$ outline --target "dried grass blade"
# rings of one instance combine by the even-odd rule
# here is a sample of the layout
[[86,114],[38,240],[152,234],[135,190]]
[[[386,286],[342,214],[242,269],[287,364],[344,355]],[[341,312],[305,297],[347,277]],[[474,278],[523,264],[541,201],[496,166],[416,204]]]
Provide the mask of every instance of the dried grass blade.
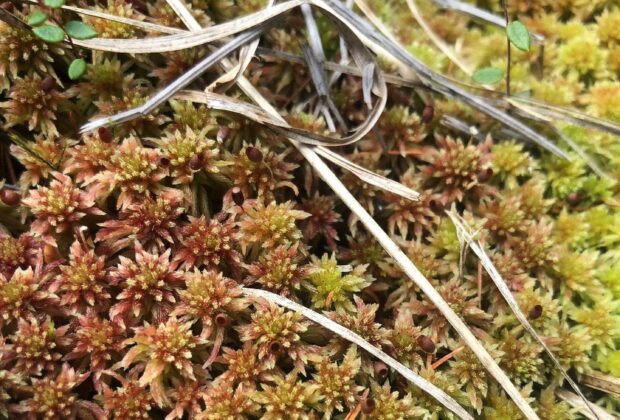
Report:
[[[182,21],[187,28],[193,33],[199,32],[202,28],[201,26],[191,13],[182,0],[166,0],[173,10]],[[221,76],[210,85],[207,89],[210,90],[214,89],[217,85],[228,83],[235,79],[235,75],[241,70],[241,62],[236,68]],[[247,47],[243,46],[242,50]]]
[[[171,97],[179,90],[185,87],[193,81],[209,68],[216,64],[224,57],[243,45],[251,41],[262,33],[265,27],[259,26],[240,35],[221,47],[211,54],[206,57],[178,78],[172,83],[152,97],[141,106],[132,109],[112,116],[92,121],[82,126],[80,132],[84,132],[93,130],[102,126],[116,124],[128,121],[139,116],[146,115]],[[270,24],[274,24],[273,20]]]
[[306,0],[290,0],[283,3],[275,5],[273,7],[244,16],[231,21],[201,29],[195,32],[185,32],[177,34],[140,39],[124,39],[98,38],[87,40],[73,40],[78,45],[97,50],[124,53],[157,53],[181,50],[194,47],[223,39],[229,36],[266,24],[278,18],[283,14],[301,5]]
[[[362,84],[363,98],[370,112],[368,120],[372,121],[367,127],[373,128],[384,108],[387,100],[387,88],[383,77],[383,73],[378,69],[374,58],[367,48],[347,25],[338,16],[328,12],[332,17],[334,23],[339,31],[342,42],[346,47],[349,54],[353,60],[362,71]],[[327,103],[335,114],[338,119],[342,120],[341,125],[346,126],[340,113],[331,99],[327,94]],[[375,93],[379,100],[373,107],[372,103],[371,92]]]
[[[469,93],[451,83],[444,77],[436,73],[411,56],[398,43],[380,36],[358,16],[337,2],[330,0],[312,0],[312,4],[321,8],[335,17],[342,26],[346,26],[355,34],[381,53],[391,56],[412,69],[445,95],[454,97],[523,134],[529,139],[559,157],[568,158],[565,153],[546,138],[512,117],[494,107],[483,98]],[[199,32],[178,34],[139,40],[96,39],[74,42],[80,46],[114,52],[137,53],[163,52],[184,49],[214,41],[257,25],[265,23],[302,4],[305,0],[290,0],[259,12],[226,23],[203,29]]]
[[452,221],[456,228],[458,236],[464,238],[464,242],[470,247],[477,256],[499,291],[521,324],[543,348],[552,361],[555,366],[570,385],[594,414],[593,406],[585,397],[578,386],[567,373],[555,355],[532,326],[525,315],[522,311],[507,284],[479,242],[474,239],[474,236],[464,220],[453,210],[446,212]]
[[432,0],[439,7],[443,9],[453,10],[465,14],[496,26],[505,27],[505,19],[490,12],[470,4],[459,1],[451,0]]
[[[374,83],[375,93],[378,97],[378,101],[370,109],[369,115],[363,124],[353,129],[352,134],[338,139],[313,133],[307,131],[294,128],[289,128],[281,134],[306,144],[322,145],[326,146],[351,144],[357,141],[367,134],[376,123],[384,109],[387,99],[387,88],[382,73],[376,70],[372,74]],[[374,59],[366,48],[353,33],[349,27],[338,20],[338,16],[334,15],[328,10],[326,10],[327,14],[333,18],[335,24],[340,30],[341,37],[346,41],[350,52],[354,60],[359,67],[363,69],[369,65],[374,65]],[[320,88],[321,84],[321,80],[326,80],[320,74],[315,76],[320,89],[326,91],[326,86]],[[333,108],[336,108],[328,99],[328,104]],[[315,70],[318,68],[314,66]]]
[[319,30],[313,15],[311,7],[309,4],[303,4],[301,8],[304,18],[308,32],[308,41],[313,52],[315,57],[319,63],[323,63],[326,59],[320,36]]
[[330,0],[313,0],[315,3],[339,16],[351,29],[360,38],[372,49],[379,54],[391,56],[412,69],[425,81],[443,94],[454,98],[480,111],[522,134],[528,139],[557,156],[565,159],[569,158],[567,154],[544,136],[538,133],[518,120],[498,109],[485,98],[466,91],[451,82],[443,76],[436,73],[410,54],[398,43],[379,34],[359,16],[342,6],[338,1]]
[[300,314],[338,335],[344,339],[362,348],[389,366],[415,385],[433,397],[444,406],[462,419],[473,420],[473,417],[452,398],[443,391],[425,379],[416,374],[411,370],[378,348],[370,344],[359,335],[324,316],[312,310],[279,295],[264,290],[245,288],[243,289],[244,295],[256,298],[262,298]]
[[419,193],[407,187],[401,183],[379,175],[360,166],[352,162],[340,155],[330,150],[323,147],[319,147],[315,149],[318,154],[331,162],[351,172],[363,181],[387,192],[391,192],[409,200],[415,201],[419,200]]
[[[471,4],[455,0],[433,0],[435,4],[441,8],[452,10],[468,15],[472,17],[499,27],[506,28],[506,23],[505,19],[490,12],[479,8]],[[531,40],[538,44],[543,44],[545,40],[544,36],[534,33],[530,33]]]
[[[229,97],[212,93],[207,93],[199,91],[185,90],[176,93],[175,98],[205,104],[210,108],[238,114],[259,123],[270,126],[271,128],[278,127],[288,134],[289,126],[284,120],[273,118],[271,114],[266,113],[263,109]],[[404,198],[415,201],[419,199],[419,193],[398,182],[377,174],[362,167],[350,161],[342,156],[323,147],[319,147],[314,150],[320,155],[342,168],[352,173],[363,181],[386,191],[399,195]],[[310,140],[304,142],[310,145]]]
[[479,140],[483,140],[485,136],[474,126],[470,125],[463,121],[455,117],[448,115],[443,115],[440,121],[441,125],[442,125],[452,130],[460,132],[468,136],[472,136]]
[[[333,113],[340,126],[344,132],[348,131],[348,127],[339,111],[331,99],[329,95],[328,83],[327,78],[323,69],[322,64],[314,51],[307,45],[302,44],[302,50],[308,67],[310,71],[311,79],[316,90],[317,91],[322,111],[325,114],[326,118],[330,118],[329,112]],[[335,127],[330,127],[330,130],[335,131]],[[372,107],[372,102],[369,106]]]
[[[208,91],[214,90],[217,86],[225,84],[233,84],[240,73],[241,75],[249,63],[260,41],[258,38],[250,43],[250,45],[241,47],[240,58],[239,62],[235,68],[218,77],[207,89]],[[198,22],[189,11],[184,3],[180,0],[166,0],[190,31],[194,33],[200,32],[202,28]],[[273,0],[269,0],[267,8],[273,4]]]
[[[398,42],[392,33],[383,23],[380,19],[363,0],[351,0],[362,12],[371,23],[379,30],[381,34],[394,43],[398,43]],[[400,72],[404,75],[417,81],[417,73],[391,55],[389,54],[382,54],[383,58],[391,62],[398,67]],[[426,97],[425,95],[421,95],[425,102],[429,102],[431,101],[430,97]],[[352,10],[349,6],[348,10]],[[372,28],[369,25],[368,28]]]
[[340,146],[353,143],[365,135],[367,131],[364,129],[360,134],[359,132],[352,136],[340,138],[325,136],[289,126],[284,120],[274,118],[272,115],[266,113],[260,108],[237,99],[209,92],[205,92],[190,90],[184,90],[175,94],[177,98],[204,104],[211,108],[234,113],[246,117],[262,124],[268,125],[273,130],[287,137],[293,138],[302,143],[315,146],[325,146],[329,147]]
[[617,180],[603,170],[598,164],[593,157],[592,157],[568,135],[561,131],[559,128],[552,124],[552,127],[559,137],[563,139],[567,143],[571,149],[577,153],[587,165],[590,169],[600,177],[616,182]]
[[319,60],[319,58],[309,45],[301,43],[302,50],[306,64],[309,69],[312,81],[317,91],[319,98],[324,99],[328,97],[328,88],[326,78]]
[[[241,48],[238,62],[234,69],[232,69],[219,77],[214,83],[208,87],[208,90],[213,90],[217,85],[224,84],[228,87],[233,85],[242,74],[243,74],[253,58],[260,43],[260,37],[247,45]],[[266,8],[272,7],[274,0],[268,0]]]
[[398,44],[398,40],[395,37],[392,32],[374,12],[363,0],[354,0],[354,3],[362,12],[375,27],[379,29],[382,34],[391,41]]
[[415,19],[438,49],[442,52],[467,75],[471,76],[473,73],[471,66],[466,63],[456,55],[453,51],[432,29],[427,23],[420,11],[416,3],[416,0],[406,0],[407,3]]
[[373,75],[376,70],[376,67],[374,63],[369,63],[363,67],[362,74],[362,88],[364,101],[366,105],[370,108],[372,104],[371,97]]
[[599,372],[593,371],[583,375],[583,383],[587,386],[591,388],[599,390],[615,396],[620,398],[620,378],[618,378],[603,374]]
[[182,90],[175,95],[175,98],[204,104],[209,108],[237,114],[248,118],[260,124],[284,128],[288,128],[288,123],[275,119],[269,114],[258,107],[237,99],[215,93],[192,90]]
[[518,103],[512,102],[512,104],[518,112],[522,113],[526,117],[544,123],[575,152],[576,152],[592,171],[602,178],[604,178],[616,182],[614,178],[605,172],[598,164],[583,148],[573,141],[571,137],[560,130],[554,123],[554,119],[546,115],[541,114],[540,110],[535,109],[532,107]]
[[518,103],[534,109],[539,113],[550,119],[567,122],[582,127],[610,133],[616,135],[620,135],[620,125],[611,121],[594,117],[575,110],[555,106],[531,99],[516,97],[507,98],[507,102],[511,105],[516,107]]
[[[589,419],[594,420],[615,420],[616,418],[608,413],[600,407],[591,405],[586,406],[579,396],[573,393],[563,389],[557,389],[555,392],[557,396],[561,399],[565,401],[570,405],[575,408],[584,416]],[[593,413],[589,410],[593,410],[594,414]]]
[[[216,52],[206,58],[149,100],[146,104],[131,111],[122,114],[122,118],[110,117],[86,125],[82,130],[90,130],[107,124],[125,121],[132,116],[143,115],[156,107],[190,82],[220,59],[223,55],[227,55],[238,46],[247,43],[246,35],[240,35],[232,41],[219,48]],[[285,134],[301,142],[319,145],[343,145],[356,142],[370,131],[382,113],[387,99],[387,88],[380,72],[374,72],[374,81],[379,100],[371,109],[367,120],[361,125],[355,128],[351,135],[338,139],[320,135],[296,128],[287,128]],[[348,40],[356,59],[362,66],[373,62],[371,55],[356,38],[349,34]],[[263,21],[245,33],[258,37],[259,33],[274,24],[279,15],[268,14],[269,10],[275,9],[279,6],[275,6],[257,14],[264,17]],[[291,0],[288,4],[295,4],[297,0]],[[158,37],[169,39],[177,35],[165,37]],[[202,31],[194,35],[201,35]],[[277,130],[282,128],[273,127]],[[144,42],[151,40],[147,38]]]
[[[303,58],[297,55],[281,51],[278,51],[259,46],[257,50],[258,54],[262,57],[269,58],[274,58],[296,63],[303,64],[304,62]],[[393,74],[383,73],[383,76],[386,82],[391,84],[413,88],[417,88],[428,89],[428,86],[414,79],[409,79]],[[363,77],[363,70],[361,71],[355,67],[330,61],[326,61],[324,64],[325,69],[328,70],[354,76]]]
[[191,32],[199,32],[202,28],[186,6],[181,0],[165,0],[168,4]]

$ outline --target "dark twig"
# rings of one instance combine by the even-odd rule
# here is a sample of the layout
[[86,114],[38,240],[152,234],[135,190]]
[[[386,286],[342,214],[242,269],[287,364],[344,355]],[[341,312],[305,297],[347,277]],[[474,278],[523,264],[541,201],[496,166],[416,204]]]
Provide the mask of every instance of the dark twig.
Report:
[[4,132],[8,135],[9,140],[16,144],[24,150],[29,154],[42,162],[53,170],[57,169],[54,165],[36,153],[27,145],[28,141],[24,139],[19,135],[15,132],[7,130]]
[[[506,34],[507,46],[507,60],[506,89],[506,93],[509,98],[511,95],[511,90],[510,86],[511,78],[510,80],[511,70],[511,45],[510,40],[508,34]],[[502,5],[506,22],[506,28],[510,24],[510,20],[508,11],[506,3],[506,0],[502,0]]]
[[72,40],[72,39],[66,31],[62,22],[55,16],[54,15],[54,11],[50,9],[49,14],[49,16],[53,22],[57,24],[59,28],[63,31],[73,52],[75,56],[76,57],[80,57],[79,51],[77,49]]
[[21,20],[4,8],[0,7],[0,19],[12,27],[16,27],[27,31],[31,31],[31,26]]

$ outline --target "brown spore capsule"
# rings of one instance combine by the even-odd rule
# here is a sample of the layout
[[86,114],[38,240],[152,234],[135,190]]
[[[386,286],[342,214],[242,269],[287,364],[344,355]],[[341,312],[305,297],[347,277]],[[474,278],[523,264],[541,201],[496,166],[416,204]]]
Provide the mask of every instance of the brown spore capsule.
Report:
[[131,0],[132,7],[137,11],[143,14],[148,14],[148,9],[145,2],[142,0]]
[[369,414],[373,412],[376,406],[376,404],[373,399],[367,397],[367,398],[362,399],[361,404],[361,411],[365,414]]
[[493,174],[493,170],[490,168],[486,168],[479,172],[477,177],[478,181],[482,183],[486,182],[491,179],[491,178]]
[[109,143],[113,141],[113,137],[112,134],[108,128],[104,127],[101,127],[98,129],[98,133],[100,140],[106,143]]
[[10,206],[15,206],[19,204],[21,200],[21,195],[17,192],[13,190],[7,188],[3,188],[5,189],[0,190],[0,199],[5,205]]
[[44,262],[49,264],[60,259],[62,257],[61,256],[57,248],[57,247],[48,244],[44,245],[43,250]]
[[228,326],[229,324],[230,326],[230,317],[224,313],[220,313],[215,316],[215,322],[218,326],[223,328]]
[[190,160],[189,165],[191,169],[196,171],[201,169],[202,168],[204,163],[204,159],[203,155],[194,155]]
[[581,200],[581,194],[578,192],[572,192],[570,193],[569,193],[566,199],[568,203],[569,204],[573,206],[579,204],[579,203]]
[[250,146],[247,146],[245,150],[246,155],[251,162],[257,163],[261,162],[263,159],[263,153],[258,148]]
[[543,312],[543,307],[539,304],[537,304],[530,310],[528,315],[530,320],[535,320],[541,317]]
[[417,338],[417,342],[419,346],[425,353],[430,354],[434,353],[436,348],[435,344],[432,339],[431,340],[428,336],[422,335],[421,335]]
[[51,76],[47,75],[41,82],[40,86],[42,91],[46,93],[50,92],[51,91],[55,88],[56,84],[56,83],[55,79]]
[[375,362],[373,368],[374,368],[374,372],[377,378],[381,380],[385,379],[387,376],[389,372],[388,366],[384,363],[379,361]]
[[272,354],[279,353],[282,349],[283,347],[278,341],[274,341],[269,344],[269,350]]
[[436,199],[431,199],[429,202],[429,206],[431,210],[435,213],[439,214],[443,212],[444,210],[444,206],[442,202]]
[[237,205],[240,206],[244,203],[244,197],[243,193],[239,187],[233,187],[231,194],[233,202]]
[[434,107],[430,105],[426,105],[428,106],[425,106],[422,112],[422,121],[427,124],[431,122],[433,120],[434,116]]

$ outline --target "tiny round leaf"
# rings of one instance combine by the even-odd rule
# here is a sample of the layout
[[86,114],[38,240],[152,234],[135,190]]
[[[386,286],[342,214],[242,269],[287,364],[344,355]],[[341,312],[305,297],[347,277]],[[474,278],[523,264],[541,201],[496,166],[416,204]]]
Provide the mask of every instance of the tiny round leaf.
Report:
[[74,59],[71,63],[68,70],[69,79],[74,80],[78,79],[85,73],[86,69],[86,63],[84,59],[78,58],[80,59]]
[[504,73],[501,69],[493,67],[486,67],[477,70],[473,75],[473,79],[480,84],[494,84],[500,81],[504,77]]
[[30,25],[34,27],[38,26],[44,23],[47,19],[47,14],[39,10],[34,10],[29,17],[27,23]]
[[530,34],[527,28],[519,21],[513,21],[508,25],[506,29],[509,40],[514,45],[519,49],[523,51],[529,51],[531,46]]
[[66,24],[65,29],[67,33],[70,37],[75,39],[82,40],[89,39],[97,37],[97,32],[93,28],[86,24],[80,21],[70,21]]
[[64,5],[65,1],[66,0],[44,0],[44,2],[45,6],[56,9],[61,7]]
[[45,24],[32,29],[33,33],[38,37],[43,40],[50,43],[59,43],[63,41],[65,34],[63,30],[59,27]]

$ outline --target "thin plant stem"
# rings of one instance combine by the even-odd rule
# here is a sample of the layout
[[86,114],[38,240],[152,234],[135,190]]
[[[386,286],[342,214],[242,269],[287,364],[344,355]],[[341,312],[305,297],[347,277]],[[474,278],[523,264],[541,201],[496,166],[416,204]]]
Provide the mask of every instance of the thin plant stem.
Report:
[[460,346],[451,352],[447,354],[441,358],[431,365],[432,369],[435,370],[441,366],[444,363],[465,349],[465,347],[464,346]]
[[50,9],[49,17],[50,15],[51,20],[59,26],[62,30],[66,36],[69,42],[71,49],[73,53],[76,57],[80,57],[79,50],[78,52],[77,48],[73,42],[71,37],[66,31],[63,24],[62,23],[55,15],[54,17],[54,11]]
[[[510,40],[507,33],[506,35],[507,45],[507,59],[506,90],[506,94],[509,98],[511,95],[511,45]],[[510,20],[508,11],[506,3],[506,0],[502,0],[502,6],[506,22],[506,27],[508,27]]]

